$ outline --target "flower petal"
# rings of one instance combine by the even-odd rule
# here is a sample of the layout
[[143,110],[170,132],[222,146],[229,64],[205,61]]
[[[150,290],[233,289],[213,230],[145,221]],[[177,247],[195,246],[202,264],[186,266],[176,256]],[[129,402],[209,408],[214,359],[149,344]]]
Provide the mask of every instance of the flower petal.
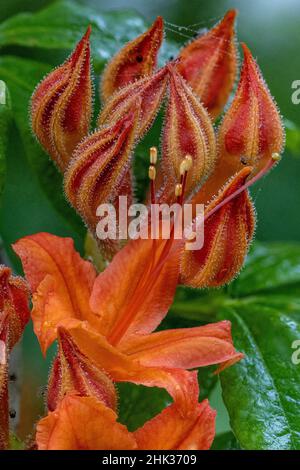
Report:
[[157,63],[157,55],[163,39],[163,19],[159,16],[147,31],[124,46],[112,59],[107,66],[103,74],[101,83],[102,97],[104,101],[120,88],[126,85],[152,73]]
[[230,322],[224,321],[218,323],[197,327],[162,331],[139,337],[130,340],[122,346],[121,350],[131,358],[137,360],[146,366],[149,366],[190,369],[206,366],[214,364],[224,363],[230,360],[240,359],[240,353],[236,352],[232,342]]
[[182,414],[186,413],[194,403],[198,401],[199,389],[198,391],[197,373],[169,367],[148,367],[136,360],[132,359],[113,346],[101,335],[91,328],[84,322],[69,320],[63,323],[64,328],[68,330],[74,343],[81,352],[92,362],[105,371],[115,382],[129,382],[137,384],[141,384],[150,387],[158,387],[166,389],[176,403]]
[[115,410],[117,405],[117,396],[116,391],[112,382],[103,368],[99,367],[83,354],[75,344],[69,331],[62,326],[58,326],[58,341],[59,347],[58,354],[54,361],[48,382],[47,399],[48,410],[53,411],[66,394],[72,391],[76,391],[82,396],[93,396],[99,401],[108,407]]
[[114,411],[104,405],[93,397],[81,397],[74,394],[69,394],[63,399],[58,407],[54,412],[50,412],[46,417],[39,421],[37,427],[36,440],[39,450],[132,450],[137,448],[135,440],[132,434],[128,431],[126,427],[117,422],[117,416]]
[[101,324],[101,333],[106,336],[112,344],[119,344],[129,337],[139,334],[145,334],[154,330],[165,316],[173,300],[178,278],[178,251],[175,247],[174,252],[164,258],[164,249],[168,244],[168,240],[147,240],[140,239],[130,241],[114,258],[105,271],[98,276],[95,282],[90,301],[91,308],[99,315]]
[[184,250],[182,254],[181,263],[181,283],[194,287],[216,287],[231,281],[241,268],[248,250],[254,232],[255,222],[254,210],[247,190],[243,191],[229,202],[224,204],[226,198],[242,187],[252,170],[252,167],[246,167],[237,173],[212,201],[205,210],[206,215],[204,225],[204,246],[198,250]]
[[210,408],[208,401],[206,400],[201,403],[196,405],[189,416],[182,416],[174,404],[168,407],[140,428],[134,433],[138,446],[139,450],[206,450],[210,448],[215,435],[215,418],[216,412]]
[[87,320],[93,325],[97,325],[97,318],[89,308],[89,299],[96,273],[91,263],[83,260],[74,248],[73,241],[68,238],[62,238],[46,233],[39,233],[21,239],[13,245],[14,250],[21,259],[25,273],[33,294],[33,304],[32,317],[34,325],[34,330],[39,340],[43,352],[45,353],[50,344],[55,340],[57,333],[56,329],[59,322],[66,318],[76,318]]
[[234,25],[236,14],[236,10],[230,10],[220,22],[209,31],[191,42],[181,50],[179,57],[178,70],[191,86],[212,117],[216,117],[221,112],[229,97],[231,91],[233,87],[237,71],[237,53],[235,41],[235,36]]
[[90,47],[89,43],[90,27],[76,47],[74,51],[64,64],[52,71],[37,87],[32,97],[31,110],[32,128],[41,144],[63,172],[71,157],[74,148],[87,133],[89,129],[92,110],[92,89],[90,65]]

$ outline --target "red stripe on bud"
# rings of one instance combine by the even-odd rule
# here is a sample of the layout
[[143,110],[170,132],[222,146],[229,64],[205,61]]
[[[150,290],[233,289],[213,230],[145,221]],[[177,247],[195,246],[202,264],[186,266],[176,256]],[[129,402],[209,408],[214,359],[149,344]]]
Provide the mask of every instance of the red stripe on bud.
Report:
[[63,172],[71,157],[74,148],[87,133],[89,129],[92,110],[92,91],[90,61],[90,46],[89,39],[91,31],[89,27],[86,33],[76,47],[74,51],[65,63],[50,73],[37,87],[32,97],[31,110],[32,128],[41,144]]
[[255,222],[254,209],[247,190],[243,191],[237,196],[217,210],[217,207],[222,204],[222,201],[243,186],[245,182],[252,170],[252,167],[245,167],[231,179],[214,200],[209,204],[205,210],[204,235],[204,245],[202,249],[193,251],[191,250],[185,250],[182,255],[181,264],[181,282],[186,285],[194,287],[217,287],[229,282],[238,273],[242,266],[254,232]]
[[237,71],[237,54],[235,42],[235,31],[234,26],[236,14],[236,10],[230,10],[221,21],[212,29],[187,45],[181,51],[179,58],[178,70],[192,87],[210,113],[212,117],[215,117],[221,112],[229,97],[231,91],[233,87]]
[[157,55],[163,39],[163,19],[158,16],[152,26],[144,33],[124,46],[112,59],[107,66],[103,74],[101,88],[101,92],[103,100],[107,100],[111,95],[120,88],[143,77],[152,74],[157,64]]

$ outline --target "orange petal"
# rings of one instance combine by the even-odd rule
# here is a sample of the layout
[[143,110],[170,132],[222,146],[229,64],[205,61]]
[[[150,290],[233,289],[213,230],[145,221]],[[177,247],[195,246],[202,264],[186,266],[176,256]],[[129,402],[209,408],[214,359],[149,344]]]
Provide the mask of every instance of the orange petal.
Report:
[[187,176],[186,187],[186,193],[189,193],[204,181],[213,168],[216,155],[216,150],[214,130],[209,116],[191,89],[183,79],[174,69],[170,67],[170,93],[163,135],[163,146],[162,169],[170,187],[171,184],[173,192],[174,184],[180,181],[180,165],[182,161],[187,154],[191,155],[193,159],[193,165]]
[[238,88],[233,101],[222,122],[219,132],[219,142],[221,158],[229,161],[231,166],[234,161],[237,166],[242,155],[246,160],[248,165],[254,166],[257,173],[267,162],[273,154],[282,151],[284,139],[284,133],[279,113],[276,105],[270,94],[259,69],[247,46],[243,44],[244,56],[244,60],[239,83]]
[[240,358],[240,353],[236,352],[232,342],[230,322],[225,321],[217,323],[193,328],[160,331],[132,339],[122,346],[122,351],[134,359],[147,366],[191,369],[210,365],[223,363]]
[[90,47],[89,43],[90,27],[76,47],[74,51],[64,64],[52,71],[37,87],[32,98],[31,110],[32,128],[41,144],[63,172],[71,157],[74,148],[87,133],[89,129],[92,110],[92,90],[90,64]]
[[238,273],[242,266],[253,235],[255,223],[254,210],[249,196],[248,191],[243,191],[236,197],[229,202],[219,208],[223,201],[237,190],[242,187],[252,170],[252,167],[245,167],[221,190],[219,195],[209,204],[205,211],[206,213],[204,225],[204,246],[199,250],[184,250],[181,260],[181,283],[194,287],[216,287],[231,281],[234,276]]
[[58,337],[59,349],[58,354],[53,364],[48,383],[47,400],[48,410],[53,411],[66,394],[74,390],[82,396],[93,396],[99,401],[108,407],[115,410],[117,405],[117,395],[113,383],[103,368],[99,367],[87,358],[79,349],[74,342],[68,330],[61,326],[58,329]]
[[149,421],[141,428],[134,433],[138,446],[139,450],[206,450],[210,448],[215,435],[215,418],[216,412],[210,408],[208,401],[206,400],[195,406],[192,413],[188,416],[182,416],[174,405],[169,406],[161,413]]
[[128,187],[124,187],[124,181],[130,169],[133,148],[138,121],[138,113],[134,110],[129,112],[112,125],[103,127],[92,134],[82,141],[77,148],[71,161],[68,169],[65,175],[65,190],[67,197],[76,210],[80,213],[92,232],[95,233],[97,224],[99,219],[96,214],[99,205],[105,203],[110,203],[116,206],[118,202],[118,196],[131,194],[132,190],[131,185]]
[[114,450],[118,449],[123,450],[136,449],[137,445],[133,436],[126,427],[117,422],[117,417],[114,411],[104,405],[93,397],[81,397],[74,394],[69,394],[63,399],[58,407],[54,412],[50,412],[46,417],[39,421],[37,427],[36,440],[39,450]]
[[158,16],[151,27],[144,33],[124,46],[113,58],[106,67],[102,77],[102,94],[103,100],[107,99],[117,90],[122,87],[143,77],[151,74],[156,66],[157,60],[157,55],[163,39],[163,19]]
[[216,117],[222,110],[228,99],[231,91],[233,87],[237,71],[237,53],[235,41],[235,33],[234,26],[236,14],[236,10],[230,10],[218,24],[209,31],[191,42],[181,50],[179,57],[178,70],[191,86],[211,115],[212,117]]
[[101,332],[106,336],[112,344],[119,344],[129,337],[139,334],[145,334],[154,330],[165,316],[173,300],[178,278],[178,253],[174,252],[169,258],[163,259],[164,248],[169,240],[147,240],[137,239],[129,242],[115,257],[105,271],[98,276],[95,282],[90,303],[92,310],[99,314],[101,325]]
[[168,76],[168,69],[164,67],[150,77],[143,78],[122,88],[117,92],[106,102],[104,107],[99,116],[98,122],[99,126],[104,124],[109,125],[124,117],[130,111],[138,109],[140,121],[137,137],[142,138],[149,128],[153,121],[158,111],[166,91]]
[[6,343],[9,350],[18,342],[28,321],[30,316],[29,305],[29,290],[25,280],[20,277],[12,276],[11,271],[7,266],[0,265],[0,339]]
[[102,369],[116,382],[130,382],[147,386],[165,388],[172,397],[183,414],[189,411],[192,405],[198,401],[199,389],[198,391],[197,373],[168,367],[148,367],[138,361],[124,354],[120,350],[108,343],[107,339],[83,322],[71,320],[64,322],[64,326],[69,332],[78,349],[92,362]]
[[55,340],[57,333],[57,326],[60,321],[66,318],[76,318],[87,320],[96,325],[98,320],[89,308],[89,299],[96,273],[91,263],[83,260],[74,248],[73,241],[68,238],[62,238],[46,233],[39,233],[21,239],[13,245],[14,250],[21,259],[25,273],[33,294],[33,304],[32,317],[34,325],[34,330],[39,340],[43,352],[45,353],[50,344]]

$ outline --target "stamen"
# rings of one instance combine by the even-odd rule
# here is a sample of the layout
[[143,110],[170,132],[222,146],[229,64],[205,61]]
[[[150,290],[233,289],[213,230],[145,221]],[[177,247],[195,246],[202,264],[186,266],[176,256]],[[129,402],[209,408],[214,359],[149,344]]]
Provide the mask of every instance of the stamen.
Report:
[[180,182],[182,186],[182,190],[181,194],[178,198],[177,202],[182,205],[183,201],[186,183],[188,171],[190,171],[191,168],[193,163],[193,159],[191,155],[187,154],[182,161],[180,165]]
[[206,220],[212,215],[226,204],[231,201],[239,195],[245,190],[247,189],[264,176],[265,176],[268,171],[275,165],[276,165],[281,158],[281,156],[277,153],[273,153],[275,154],[272,154],[271,158],[267,163],[264,168],[261,169],[254,177],[250,179],[236,191],[226,198],[219,204],[216,206],[209,212],[205,215],[204,220],[205,221]]
[[177,198],[182,195],[182,184],[178,183],[175,186],[175,195]]
[[155,165],[157,162],[157,148],[155,147],[151,147],[150,150],[150,164]]
[[148,175],[150,180],[153,181],[155,180],[156,176],[156,168],[152,165],[150,165],[149,168]]

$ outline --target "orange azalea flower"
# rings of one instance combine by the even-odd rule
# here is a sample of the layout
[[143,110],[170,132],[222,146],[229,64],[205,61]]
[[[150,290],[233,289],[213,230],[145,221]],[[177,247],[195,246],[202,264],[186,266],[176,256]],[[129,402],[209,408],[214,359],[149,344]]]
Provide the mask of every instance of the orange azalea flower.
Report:
[[[136,240],[131,242],[116,255],[105,271],[97,276],[92,264],[81,259],[74,249],[72,241],[44,233],[22,238],[13,247],[22,260],[25,273],[33,294],[32,316],[34,328],[44,354],[54,339],[59,338],[59,364],[54,364],[54,372],[51,377],[51,395],[55,403],[50,404],[50,409],[54,409],[63,393],[75,389],[81,393],[92,394],[109,406],[114,407],[115,399],[114,392],[107,385],[107,378],[94,370],[95,366],[114,381],[127,381],[148,386],[165,387],[184,414],[198,401],[198,389],[195,373],[184,370],[218,363],[221,369],[243,357],[235,351],[231,338],[229,321],[193,328],[170,330],[152,333],[164,318],[172,302],[179,276],[178,255],[178,246],[174,243],[171,249],[166,251],[168,240],[164,240],[153,249],[153,240]],[[87,389],[84,374],[91,374],[93,379]]]
[[[248,47],[243,46],[244,58],[239,84],[231,105],[225,115],[216,134],[212,120],[220,114],[230,95],[237,75],[237,54],[234,25],[236,12],[231,9],[214,28],[192,41],[180,51],[178,58],[156,71],[157,56],[163,37],[163,20],[159,17],[148,30],[122,48],[108,65],[102,77],[101,92],[104,104],[98,119],[99,129],[81,140],[89,124],[91,93],[89,54],[89,30],[79,43],[68,61],[49,75],[38,87],[32,100],[32,119],[34,130],[45,148],[58,163],[64,174],[66,196],[94,234],[96,229],[96,209],[100,203],[113,203],[118,211],[118,195],[127,196],[129,205],[133,201],[132,152],[139,139],[143,137],[152,123],[165,96],[168,96],[163,133],[162,157],[158,167],[156,183],[152,188],[152,202],[171,202],[175,200],[174,186],[180,194],[180,202],[205,203],[206,219],[206,231],[205,244],[202,250],[182,253],[180,282],[196,287],[218,286],[230,281],[241,268],[254,232],[254,209],[246,189],[272,167],[283,147],[284,135],[279,113]],[[110,241],[105,245],[112,255],[120,248],[120,244]],[[188,154],[193,166],[182,172],[181,163]],[[53,99],[57,87],[60,87],[60,98]],[[156,171],[151,168],[151,178],[155,179]],[[83,112],[79,111],[84,100]]]
[[30,313],[28,305],[29,291],[26,283],[23,279],[11,275],[10,269],[2,265],[0,267],[0,450],[8,448],[9,432],[9,413],[8,390],[8,365],[9,353],[15,344],[18,342],[29,319]]
[[56,410],[50,413],[37,424],[36,442],[39,450],[143,450],[147,449],[156,450],[205,450],[210,448],[215,432],[215,413],[210,407],[206,400],[195,406],[188,417],[182,417],[175,405],[171,405],[163,411],[134,432],[129,432],[125,426],[117,422],[117,416],[115,412],[98,401],[93,397],[81,397],[75,394],[68,394],[60,403]]

